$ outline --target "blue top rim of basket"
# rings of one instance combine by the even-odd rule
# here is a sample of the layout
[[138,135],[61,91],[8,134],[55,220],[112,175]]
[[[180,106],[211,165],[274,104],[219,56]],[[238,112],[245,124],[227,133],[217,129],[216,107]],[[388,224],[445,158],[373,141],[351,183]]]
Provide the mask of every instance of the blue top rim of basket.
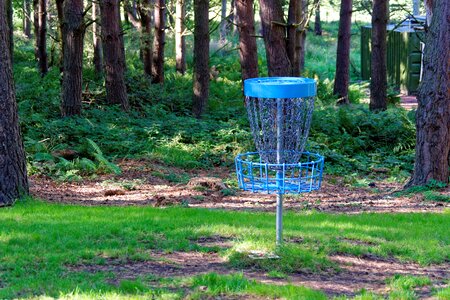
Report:
[[246,79],[244,82],[244,95],[249,97],[262,98],[292,98],[311,97],[316,95],[316,83],[314,79],[298,77],[263,77],[261,78],[256,78]]
[[321,154],[306,151],[302,152],[290,150],[285,150],[282,152],[292,152],[298,154],[310,156],[312,160],[307,162],[287,163],[283,163],[279,164],[275,163],[267,163],[263,162],[251,161],[246,160],[246,156],[247,157],[251,155],[259,156],[263,153],[276,153],[276,150],[268,150],[270,151],[253,152],[249,152],[238,154],[235,159],[238,163],[250,164],[254,166],[283,166],[287,167],[300,166],[308,166],[324,162],[324,156],[320,155]]

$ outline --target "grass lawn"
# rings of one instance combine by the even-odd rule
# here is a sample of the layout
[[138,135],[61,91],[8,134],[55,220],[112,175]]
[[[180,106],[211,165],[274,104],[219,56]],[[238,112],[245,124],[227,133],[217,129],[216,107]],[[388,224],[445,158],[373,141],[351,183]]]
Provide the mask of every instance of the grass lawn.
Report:
[[[0,298],[29,298],[45,296],[67,298],[148,298],[152,296],[163,298],[203,298],[207,295],[234,294],[262,295],[270,298],[277,297],[315,299],[327,298],[324,293],[293,285],[274,286],[257,282],[246,278],[239,272],[250,268],[258,270],[269,271],[275,276],[301,272],[313,273],[324,272],[338,272],[339,267],[328,257],[333,254],[364,255],[395,258],[401,261],[416,262],[423,265],[444,263],[450,261],[450,212],[439,213],[334,215],[314,212],[296,213],[287,213],[285,217],[285,246],[274,250],[274,215],[269,213],[259,213],[197,209],[178,207],[167,208],[139,207],[88,207],[52,204],[30,199],[18,203],[13,207],[0,209]],[[137,272],[135,277],[116,281],[114,272],[105,271],[100,267],[113,261],[118,265],[136,262],[147,262],[156,260],[152,253],[170,254],[174,251],[216,253],[226,258],[226,266],[231,271],[231,275],[214,274],[174,277],[161,277],[156,274],[141,274]],[[281,257],[276,260],[249,260],[247,253],[252,250],[274,251]],[[230,247],[205,246],[198,242],[201,238],[216,237],[229,238]],[[405,287],[426,284],[427,278],[421,280],[417,279]],[[88,272],[82,266],[99,266],[98,272]],[[448,290],[435,291],[445,299]],[[359,297],[374,299],[375,295],[366,294]],[[391,284],[406,280],[397,278]]]

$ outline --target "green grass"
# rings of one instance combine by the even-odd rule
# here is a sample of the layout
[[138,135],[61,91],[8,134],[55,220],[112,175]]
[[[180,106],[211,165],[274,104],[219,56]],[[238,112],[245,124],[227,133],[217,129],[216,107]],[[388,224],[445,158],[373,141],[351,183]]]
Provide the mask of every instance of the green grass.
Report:
[[[405,261],[413,261],[422,264],[441,263],[450,259],[450,238],[447,231],[450,225],[449,210],[442,214],[386,214],[330,215],[319,213],[287,213],[285,217],[285,237],[289,239],[302,239],[302,243],[287,243],[278,251],[274,246],[274,215],[265,213],[231,212],[177,207],[161,209],[146,207],[86,207],[50,204],[30,199],[16,203],[15,207],[0,209],[0,298],[26,297],[45,295],[56,297],[76,292],[85,295],[90,293],[130,295],[130,289],[139,294],[145,286],[147,291],[163,294],[171,290],[156,290],[146,281],[140,281],[136,273],[137,283],[126,282],[116,287],[107,281],[114,278],[114,274],[107,272],[90,273],[66,269],[69,265],[92,264],[105,264],[108,259],[116,259],[120,261],[139,261],[151,259],[151,250],[172,251],[211,251],[196,244],[195,238],[209,236],[223,236],[232,237],[232,248],[223,252],[237,268],[258,267],[264,270],[271,266],[271,261],[250,265],[246,256],[241,254],[253,250],[259,250],[276,253],[281,257],[277,262],[277,274],[290,272],[327,270],[335,266],[326,258],[333,253],[346,253],[356,255],[369,254],[383,256],[392,256]],[[369,242],[371,243],[348,243],[349,239]]]

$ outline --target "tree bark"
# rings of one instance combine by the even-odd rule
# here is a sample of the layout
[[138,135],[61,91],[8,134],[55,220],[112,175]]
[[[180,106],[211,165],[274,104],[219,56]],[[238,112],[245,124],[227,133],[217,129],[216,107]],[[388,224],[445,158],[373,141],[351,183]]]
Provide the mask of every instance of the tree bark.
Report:
[[6,16],[8,25],[7,30],[8,28],[8,46],[10,53],[11,64],[13,61],[13,57],[14,51],[13,53],[14,48],[13,31],[13,9],[12,0],[6,0],[6,6],[7,14]]
[[373,0],[372,21],[372,43],[371,66],[370,100],[369,106],[371,111],[385,110],[387,107],[387,60],[386,56],[387,44],[386,38],[387,34],[388,10],[388,0]]
[[83,14],[83,0],[65,0],[64,9],[64,25],[62,35],[62,39],[64,40],[63,59],[63,74],[61,98],[61,112],[62,116],[69,116],[81,114],[82,98],[82,77],[83,55],[83,51],[85,28]]
[[103,46],[104,68],[105,77],[106,97],[108,103],[113,104],[120,104],[123,110],[128,110],[129,106],[124,76],[125,65],[123,51],[123,41],[121,38],[121,31],[119,21],[119,4],[118,0],[100,0],[101,26],[102,40]]
[[31,0],[23,0],[23,10],[24,14],[23,19],[23,31],[25,35],[27,38],[31,38]]
[[226,43],[227,29],[227,23],[226,19],[227,13],[227,0],[221,0],[221,18],[220,29],[219,36],[220,34],[219,40],[220,44],[224,45]]
[[101,35],[100,31],[99,20],[97,16],[98,14],[98,4],[94,1],[92,1],[92,19],[94,22],[92,25],[92,34],[94,51],[93,56],[93,62],[96,74],[100,77],[103,72],[103,60]]
[[7,9],[5,1],[0,1],[0,98],[0,135],[0,207],[10,205],[23,194],[28,193],[28,183],[25,154],[21,137],[18,118],[17,106],[16,102],[11,60],[9,46],[9,35],[10,29],[7,20]]
[[431,20],[431,25],[427,33],[423,58],[423,76],[422,81],[419,87],[418,100],[418,109],[416,113],[416,150],[414,171],[411,179],[408,185],[421,185],[425,184],[431,180],[435,180],[449,184],[449,179],[450,128],[450,48],[449,44],[450,36],[450,2],[443,0],[436,0],[433,9],[433,16]]
[[238,16],[239,46],[242,80],[258,77],[258,62],[257,47],[255,35],[255,27],[253,5],[253,0],[235,0],[235,4],[236,12]]
[[153,38],[152,31],[152,21],[151,19],[153,10],[152,9],[152,4],[151,0],[140,0],[138,3],[138,10],[140,15],[140,19],[141,25],[140,24],[141,32],[141,51],[145,75],[151,77],[152,73],[152,63],[153,57],[152,42]]
[[286,49],[286,34],[285,23],[283,15],[282,2],[279,0],[260,0],[260,13],[267,60],[269,76],[292,76],[292,67]]
[[338,104],[349,104],[348,91],[350,76],[349,70],[350,66],[350,52],[351,30],[352,1],[353,0],[341,0],[340,16],[338,36],[337,54],[336,61],[336,69],[333,93],[339,97]]
[[35,50],[35,55],[39,65],[39,69],[41,76],[45,76],[48,71],[47,53],[46,44],[46,40],[47,24],[46,26],[47,18],[47,13],[46,4],[45,0],[34,0],[34,21],[36,45]]
[[206,107],[209,94],[209,43],[210,39],[209,32],[209,19],[208,15],[209,5],[209,0],[194,0],[194,44],[193,63],[194,67],[193,74],[193,114],[200,119]]
[[60,52],[59,57],[59,61],[58,63],[60,72],[62,73],[64,69],[63,65],[64,55],[63,53],[65,48],[64,45],[64,39],[62,38],[64,27],[64,1],[66,0],[55,0],[56,4],[58,19],[59,28],[58,29],[59,40]]
[[301,3],[302,3],[301,14],[301,26],[297,32],[298,37],[297,35],[298,46],[297,50],[299,58],[300,71],[300,75],[302,73],[305,67],[305,62],[306,42],[306,38],[308,22],[308,7],[309,1],[307,0],[302,0]]
[[185,0],[176,0],[176,8],[175,31],[175,42],[176,64],[176,71],[184,75],[186,70],[186,53],[185,30],[185,13],[186,15],[185,6]]
[[296,31],[300,30],[300,26],[302,7],[302,0],[290,0],[289,3],[288,13],[287,42],[286,44],[287,54],[292,67],[292,76],[300,76],[299,50],[297,52],[298,39],[299,37]]
[[[315,35],[320,36],[322,35],[321,20],[320,1],[321,0],[316,0],[314,1],[315,9],[315,16],[314,29]],[[342,10],[342,6],[341,4],[341,8]]]
[[165,0],[156,0],[155,3],[154,17],[155,29],[155,37],[153,41],[153,50],[152,77],[152,83],[164,83],[164,58],[165,36],[165,12],[166,14]]

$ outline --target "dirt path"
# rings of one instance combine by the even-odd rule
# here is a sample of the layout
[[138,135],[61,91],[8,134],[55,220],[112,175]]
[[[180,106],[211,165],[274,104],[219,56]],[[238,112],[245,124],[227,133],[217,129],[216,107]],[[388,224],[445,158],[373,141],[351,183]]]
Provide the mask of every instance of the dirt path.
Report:
[[356,295],[363,289],[383,295],[390,293],[386,280],[396,274],[428,277],[433,281],[431,285],[415,290],[421,299],[428,297],[432,294],[432,288],[443,288],[450,278],[450,264],[435,265],[424,267],[411,263],[402,263],[393,259],[383,259],[372,257],[359,257],[339,255],[330,256],[330,259],[338,264],[341,270],[319,274],[303,273],[293,274],[284,279],[278,279],[270,278],[267,272],[254,269],[246,270],[233,269],[228,266],[225,260],[216,253],[186,252],[176,252],[170,253],[152,252],[154,260],[133,262],[133,261],[126,262],[114,260],[108,260],[106,264],[73,266],[67,267],[71,271],[87,271],[92,273],[100,271],[113,272],[115,276],[111,283],[116,284],[125,279],[133,280],[140,276],[152,274],[161,277],[186,277],[213,272],[221,274],[229,274],[235,272],[242,272],[247,278],[268,284],[284,285],[289,284],[300,285],[323,291],[330,296],[345,295],[350,297]]
[[[164,206],[183,204],[192,207],[199,207],[238,210],[247,209],[266,211],[273,211],[275,204],[275,199],[274,195],[257,194],[243,191],[224,193],[219,188],[201,187],[186,184],[176,183],[180,178],[215,177],[223,179],[235,178],[232,169],[216,168],[210,171],[196,170],[187,173],[179,169],[164,166],[145,160],[130,160],[121,162],[123,172],[120,176],[103,175],[93,180],[85,180],[81,182],[67,183],[59,183],[47,177],[31,176],[31,195],[53,202],[72,203],[87,205],[141,205]],[[306,194],[285,197],[285,208],[293,210],[305,210],[314,209],[319,211],[339,213],[382,212],[438,212],[450,206],[450,203],[423,201],[421,194],[413,197],[393,197],[393,192],[401,189],[401,185],[397,183],[377,182],[369,182],[366,186],[354,187],[344,182],[342,178],[325,177],[321,190]]]

